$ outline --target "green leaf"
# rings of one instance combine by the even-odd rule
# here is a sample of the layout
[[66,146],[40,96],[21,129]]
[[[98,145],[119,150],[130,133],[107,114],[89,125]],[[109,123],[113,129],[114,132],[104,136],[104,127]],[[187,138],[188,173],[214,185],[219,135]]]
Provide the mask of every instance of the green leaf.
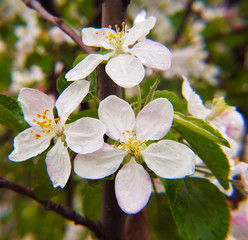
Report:
[[83,117],[87,117],[98,118],[98,110],[96,109],[88,109],[90,110],[81,111],[76,113],[72,113],[69,117],[67,121],[67,123],[70,123],[75,121]]
[[179,128],[179,130],[182,126],[195,133],[196,134],[202,135],[202,136],[211,140],[217,143],[227,147],[230,147],[229,142],[223,137],[221,133],[214,128],[205,121],[201,119],[195,118],[190,116],[186,116],[182,114],[178,113],[175,113],[174,120],[174,126],[176,129]]
[[90,82],[90,87],[88,95],[83,99],[83,102],[85,102],[91,99],[98,98],[97,95],[98,97],[97,88],[97,77],[96,70],[94,70],[87,78],[86,76],[86,80]]
[[57,89],[60,94],[72,83],[71,81],[67,81],[65,77],[65,74],[64,73],[60,75],[57,80]]
[[23,114],[20,106],[18,102],[14,99],[5,95],[0,94],[0,123],[13,130],[14,131],[19,133],[29,127],[29,125],[25,122],[23,118]]
[[165,136],[166,137],[161,138],[164,140],[169,140],[178,141],[177,137],[176,136],[172,131],[171,129]]
[[[207,180],[199,178],[185,178],[182,182],[179,188],[168,182],[175,180],[169,180],[161,179],[161,180],[165,187],[173,217],[182,234],[186,240],[224,240],[227,234],[229,225],[229,217],[230,217],[228,205],[225,197],[219,190],[219,189]],[[174,201],[175,194],[172,194],[174,189],[177,191],[176,196],[176,200]]]
[[166,190],[167,197],[169,198],[171,203],[174,204],[177,198],[177,194],[179,189],[182,188],[183,180],[181,179],[175,179],[171,180],[167,179],[159,178],[160,180],[163,184]]
[[38,160],[35,165],[32,174],[32,186],[34,190],[35,195],[38,199],[42,200],[46,200],[50,199],[58,194],[61,190],[60,188],[54,188],[50,179],[47,173],[46,169],[45,158],[48,151],[43,152],[38,158]]
[[83,203],[82,205],[84,216],[94,221],[98,221],[100,220],[101,210],[101,184],[91,185],[88,184],[86,180],[85,183],[83,190],[83,196],[82,194],[83,199]]
[[215,143],[213,139],[217,139],[216,135],[211,135],[211,132],[209,132],[203,128],[199,128],[200,124],[198,125],[194,123],[196,122],[186,121],[186,117],[182,117],[176,114],[173,127],[183,136],[193,149],[196,154],[200,157],[215,176],[223,187],[227,190],[229,186],[229,182],[228,178],[229,174],[229,165],[227,157],[223,151],[217,143]]
[[174,92],[166,90],[161,90],[163,91],[157,90],[154,94],[154,99],[164,97],[162,98],[167,98],[172,104],[174,108],[174,110],[178,112],[182,112],[182,113],[187,111],[187,109],[186,105]]
[[180,238],[180,233],[177,226],[176,225],[172,215],[169,207],[168,200],[165,194],[157,194],[153,193],[150,198],[147,207],[148,212],[150,229],[151,235],[152,240],[159,240],[163,239],[170,240],[179,240],[183,238],[181,236]]

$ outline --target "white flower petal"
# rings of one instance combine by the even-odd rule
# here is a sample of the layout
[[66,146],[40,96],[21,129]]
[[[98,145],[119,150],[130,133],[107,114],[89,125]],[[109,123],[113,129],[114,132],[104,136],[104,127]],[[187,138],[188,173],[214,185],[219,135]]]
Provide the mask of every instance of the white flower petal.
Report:
[[216,118],[215,121],[220,121],[222,125],[226,127],[226,132],[228,136],[238,141],[242,141],[243,138],[245,133],[245,120],[242,114],[237,111],[238,110],[234,110],[230,112],[228,111],[223,112],[221,116]]
[[122,210],[128,214],[134,214],[142,210],[146,205],[151,195],[152,187],[150,176],[142,166],[136,162],[133,157],[130,162],[122,167],[119,171],[116,176],[115,183],[115,191],[117,200],[119,205]]
[[205,107],[201,98],[197,93],[195,93],[190,84],[188,80],[185,76],[181,76],[183,77],[182,92],[182,93],[184,97],[188,102],[188,110],[190,114],[197,118],[206,119],[207,117],[211,112],[211,110]]
[[145,71],[143,66],[141,62],[137,57],[130,55],[125,55],[121,54],[117,56],[110,59],[105,68],[106,72],[113,81],[118,85],[124,88],[130,88],[135,86],[139,84],[143,79],[145,75]]
[[91,46],[100,47],[107,49],[115,49],[113,45],[109,43],[107,38],[105,37],[110,33],[114,35],[116,35],[116,32],[113,30],[109,28],[94,28],[90,27],[88,28],[83,28],[82,31],[82,41],[83,41],[85,45]]
[[60,120],[62,125],[64,124],[69,116],[76,108],[79,105],[83,99],[88,93],[89,92],[90,82],[89,82],[85,80],[79,80],[69,85],[61,94],[57,100],[55,104],[55,105],[57,109],[59,117],[60,115],[61,120]]
[[136,121],[135,128],[137,137],[143,141],[146,140],[157,140],[162,138],[167,134],[171,127],[173,121],[174,113],[173,107],[172,105],[167,99],[163,98],[159,98],[152,101],[145,106],[140,112],[137,116]]
[[154,16],[150,16],[149,18],[144,21],[138,23],[133,26],[126,35],[126,37],[123,43],[123,45],[124,49],[128,47],[129,45],[133,45],[134,43],[140,39],[141,39],[147,35],[154,26],[156,22],[156,18]]
[[100,179],[110,175],[116,172],[122,162],[124,157],[127,154],[114,147],[105,143],[101,149],[95,152],[88,154],[78,154],[75,159],[74,162],[74,170],[77,175],[83,178],[90,179]]
[[102,61],[107,60],[113,55],[113,53],[109,53],[104,55],[98,54],[90,54],[86,57],[73,68],[68,72],[66,73],[65,78],[69,81],[79,80],[84,78],[88,76]]
[[[36,156],[44,151],[49,147],[51,139],[54,137],[54,134],[44,134],[42,133],[40,128],[38,127],[31,127],[18,134],[14,139],[14,149],[8,158],[12,161],[18,162],[20,161],[24,161],[32,157]],[[37,140],[35,136],[37,134],[38,134],[42,137],[37,138]]]
[[118,97],[113,95],[111,95],[101,101],[98,111],[99,115],[99,118],[103,123],[106,127],[106,134],[111,138],[115,140],[121,139],[121,142],[125,142],[125,139],[122,133],[126,131],[127,130],[133,130],[135,122],[135,115],[129,103]]
[[155,68],[164,71],[169,69],[171,65],[171,53],[169,49],[167,47],[160,43],[147,39],[139,43],[135,44],[133,48],[128,51],[133,55],[137,56],[142,63],[146,66],[150,68]]
[[71,172],[71,166],[70,157],[66,147],[65,148],[64,144],[59,137],[56,143],[53,147],[47,154],[45,161],[47,166],[47,171],[51,181],[52,181],[54,187],[58,187],[59,185],[62,189],[64,187],[68,180]]
[[18,100],[21,104],[22,110],[24,114],[25,121],[27,121],[28,122],[30,126],[34,126],[38,125],[32,120],[35,119],[40,121],[42,120],[37,117],[37,114],[41,115],[42,117],[44,110],[48,109],[46,116],[50,118],[50,119],[54,119],[53,113],[54,101],[54,100],[44,93],[35,89],[26,88],[22,88],[18,96]]
[[163,140],[159,142],[149,145],[147,149],[141,153],[142,154],[147,165],[147,166],[159,176],[163,178],[173,179],[176,178],[182,178],[188,175],[193,174],[194,170],[194,160],[195,154],[190,148],[183,144],[170,140]]
[[84,117],[70,124],[69,125],[64,132],[64,133],[66,137],[67,146],[72,150],[77,153],[84,154],[93,152],[101,148],[103,144],[104,141],[103,136],[105,133],[106,129],[103,123],[97,119],[92,118],[88,117]]

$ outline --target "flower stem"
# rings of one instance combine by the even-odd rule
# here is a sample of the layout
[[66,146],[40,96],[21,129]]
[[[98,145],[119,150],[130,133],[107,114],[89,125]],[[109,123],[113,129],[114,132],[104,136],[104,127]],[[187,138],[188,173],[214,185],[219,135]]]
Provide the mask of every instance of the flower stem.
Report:
[[140,87],[141,86],[137,85],[137,103],[136,112],[135,110],[136,116],[137,116],[141,109],[141,92]]

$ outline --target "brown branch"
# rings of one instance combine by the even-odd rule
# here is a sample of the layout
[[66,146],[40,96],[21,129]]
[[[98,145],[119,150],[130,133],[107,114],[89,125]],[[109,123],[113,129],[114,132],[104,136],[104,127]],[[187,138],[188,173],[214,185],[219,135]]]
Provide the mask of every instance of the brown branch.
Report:
[[88,228],[89,229],[93,232],[95,233],[98,238],[101,238],[103,234],[101,228],[99,224],[89,219],[84,217],[76,212],[64,207],[61,205],[56,203],[49,200],[40,200],[36,198],[33,190],[9,181],[1,177],[0,178],[0,188],[5,188],[24,195],[34,200],[45,207],[46,210],[55,212],[62,216],[64,218],[72,221],[77,225],[81,225]]
[[90,47],[85,45],[82,41],[80,36],[70,27],[60,18],[52,15],[42,6],[38,0],[22,0],[27,6],[37,11],[43,19],[57,26],[64,32],[69,36],[71,37],[73,41],[77,43],[77,45],[87,53],[90,54],[96,52]]
[[178,43],[183,32],[188,20],[188,18],[192,10],[191,7],[192,9],[192,5],[194,1],[195,0],[189,0],[186,6],[183,18],[179,27],[176,32],[173,42],[173,43],[177,44]]

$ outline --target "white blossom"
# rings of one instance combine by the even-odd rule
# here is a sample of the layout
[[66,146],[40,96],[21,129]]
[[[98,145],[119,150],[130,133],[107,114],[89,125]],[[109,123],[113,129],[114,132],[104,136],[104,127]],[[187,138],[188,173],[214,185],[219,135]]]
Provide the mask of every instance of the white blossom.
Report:
[[136,118],[131,106],[125,101],[115,96],[109,96],[100,103],[99,110],[99,119],[106,125],[106,134],[111,138],[117,142],[113,145],[105,143],[101,149],[91,154],[78,154],[74,162],[74,170],[80,177],[90,179],[99,179],[110,175],[116,172],[120,168],[116,175],[115,184],[115,191],[118,203],[122,210],[129,214],[137,213],[144,208],[148,201],[152,190],[152,186],[150,177],[148,173],[144,168],[144,164],[156,174],[161,177],[170,179],[181,178],[194,173],[194,154],[190,148],[183,144],[170,140],[162,140],[158,142],[154,142],[149,145],[146,143],[150,140],[158,140],[164,137],[170,129],[172,124],[174,113],[172,105],[167,99],[161,98],[154,100],[146,105],[139,113]]
[[155,24],[156,18],[152,16],[145,20],[136,24],[130,29],[128,29],[124,22],[121,29],[115,26],[116,30],[109,28],[102,28],[98,29],[94,28],[82,28],[82,39],[84,43],[89,46],[101,47],[111,51],[105,54],[90,54],[80,62],[65,75],[68,81],[72,81],[81,79],[87,76],[103,61],[108,61],[105,68],[106,72],[113,81],[121,87],[130,88],[137,85],[143,80],[145,73],[144,65],[151,68],[155,68],[163,71],[169,69],[171,62],[171,55],[169,49],[160,43],[147,39],[143,39],[150,31]]
[[[79,119],[69,124],[66,124],[67,119],[72,112],[81,102],[88,92],[90,83],[84,80],[80,80],[72,84],[64,90],[57,100],[56,102],[49,96],[35,89],[24,88],[19,92],[18,100],[21,104],[25,120],[31,127],[25,130],[16,136],[14,140],[14,149],[9,156],[9,160],[16,162],[24,161],[45,151],[50,145],[52,138],[54,141],[54,145],[48,152],[45,159],[48,174],[52,182],[54,187],[60,186],[62,188],[64,187],[70,175],[71,167],[70,157],[67,148],[68,147],[73,151],[77,153],[90,153],[95,151],[102,147],[103,143],[103,135],[105,132],[105,127],[99,120],[87,117]],[[53,109],[55,105],[59,117],[54,117]]]

